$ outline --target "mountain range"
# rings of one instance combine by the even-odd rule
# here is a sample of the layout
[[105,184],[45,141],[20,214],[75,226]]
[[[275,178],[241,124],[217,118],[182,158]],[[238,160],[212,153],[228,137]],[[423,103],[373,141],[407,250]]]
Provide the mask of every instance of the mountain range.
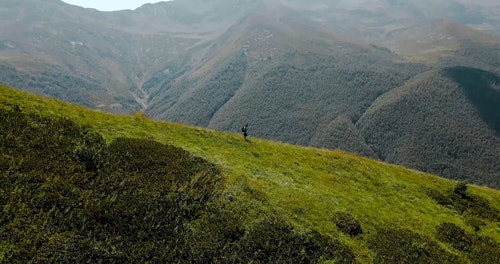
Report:
[[452,178],[500,188],[500,5],[495,1],[442,0],[438,1],[387,0],[332,1],[270,0],[178,0],[145,5],[133,11],[105,12],[72,6],[59,1],[5,0],[0,3],[0,82],[22,89],[109,112],[124,113],[144,112],[149,117],[234,132],[246,123],[250,124],[250,135],[295,144],[344,150]]

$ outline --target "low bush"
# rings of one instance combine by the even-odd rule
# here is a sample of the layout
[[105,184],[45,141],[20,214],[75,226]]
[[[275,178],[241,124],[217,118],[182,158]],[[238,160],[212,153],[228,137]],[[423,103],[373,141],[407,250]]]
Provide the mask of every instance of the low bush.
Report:
[[241,240],[238,248],[239,252],[239,256],[243,258],[245,263],[251,262],[256,263],[316,263],[322,260],[331,260],[337,263],[355,263],[355,255],[349,247],[335,240],[323,236],[316,232],[301,234],[294,230],[292,226],[278,219],[269,218],[251,228]]
[[119,138],[108,146],[101,136],[64,119],[49,119],[34,115],[26,115],[18,111],[1,110],[0,143],[1,162],[0,181],[0,208],[4,209],[0,221],[0,236],[3,250],[2,257],[7,263],[54,262],[77,262],[136,263],[157,261],[162,262],[180,262],[184,257],[189,223],[200,216],[205,204],[215,195],[222,178],[215,166],[181,149],[147,140]]
[[460,227],[452,223],[441,223],[436,229],[436,236],[440,241],[445,242],[451,244],[455,248],[461,251],[470,251],[472,248],[473,241],[471,237]]
[[436,190],[430,189],[427,192],[428,196],[435,200],[438,204],[452,208],[458,212],[465,215],[474,216],[480,219],[494,221],[500,221],[500,212],[494,208],[491,207],[489,202],[485,199],[480,196],[474,195],[467,192],[467,186],[465,182],[459,182],[453,190],[449,190],[444,193],[442,193]]
[[454,189],[454,193],[462,198],[467,198],[467,182],[463,181],[462,181],[458,183]]
[[347,213],[341,212],[337,212],[333,214],[333,220],[339,230],[353,237],[362,234],[363,232],[361,225],[353,216]]
[[453,205],[453,201],[449,196],[449,195],[444,194],[437,190],[433,189],[427,189],[426,192],[428,196],[434,200],[439,204],[445,206],[451,206]]
[[484,264],[492,264],[497,263],[500,258],[500,244],[487,237],[467,234],[463,229],[456,225],[451,223],[443,223],[436,228],[437,238],[442,241],[451,245],[456,249],[465,252],[471,263]]
[[482,236],[474,236],[474,244],[471,252],[470,253],[470,259],[472,263],[477,264],[495,264],[499,263],[500,257],[500,244],[494,241],[490,238]]
[[394,229],[379,229],[376,235],[371,238],[369,242],[369,248],[375,252],[374,263],[404,263],[413,264],[420,263],[424,264],[433,263],[439,264],[448,263],[460,263],[461,261],[455,256],[447,252],[443,249],[435,242],[428,237],[422,236],[407,229],[396,230]]
[[467,214],[464,214],[465,222],[468,226],[472,227],[476,232],[480,231],[482,227],[486,225],[486,224],[483,220],[476,216]]

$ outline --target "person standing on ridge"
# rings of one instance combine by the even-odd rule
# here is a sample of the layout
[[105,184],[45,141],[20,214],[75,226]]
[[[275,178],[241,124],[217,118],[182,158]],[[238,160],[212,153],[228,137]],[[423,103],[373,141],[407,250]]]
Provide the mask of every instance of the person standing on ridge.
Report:
[[248,124],[247,124],[241,128],[243,129],[242,130],[245,141],[249,141],[247,139],[248,133],[247,135],[248,129]]

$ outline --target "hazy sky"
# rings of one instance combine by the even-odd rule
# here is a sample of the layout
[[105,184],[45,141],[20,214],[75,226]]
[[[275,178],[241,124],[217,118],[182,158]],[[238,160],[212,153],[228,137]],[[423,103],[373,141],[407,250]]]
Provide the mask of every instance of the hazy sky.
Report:
[[62,0],[65,2],[74,5],[93,8],[103,11],[111,11],[127,9],[135,9],[147,3],[156,3],[162,0]]

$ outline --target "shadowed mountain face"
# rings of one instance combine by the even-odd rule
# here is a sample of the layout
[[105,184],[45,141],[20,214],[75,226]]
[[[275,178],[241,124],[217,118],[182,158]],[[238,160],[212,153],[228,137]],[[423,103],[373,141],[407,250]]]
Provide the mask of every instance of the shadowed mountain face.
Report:
[[473,104],[484,121],[492,129],[496,131],[497,135],[500,135],[500,77],[491,73],[479,70],[462,67],[456,67],[447,70],[446,72],[447,76],[455,81],[463,89],[464,93],[472,104]]
[[[500,27],[500,7],[496,1],[484,0],[473,4],[463,0],[411,1],[359,0],[355,1],[253,0],[178,0],[145,5],[133,11],[103,12],[71,6],[60,1],[7,0],[0,2],[0,81],[12,86],[106,111],[121,113],[144,111],[149,117],[238,132],[244,123],[250,123],[250,135],[297,144],[341,149],[454,178],[466,179],[499,188],[498,141],[498,77],[500,73]],[[481,154],[470,149],[484,149]],[[445,97],[451,104],[443,104]]]
[[376,100],[360,119],[357,124],[364,138],[381,159],[421,170],[431,171],[445,177],[479,182],[493,186],[499,186],[500,142],[495,126],[498,121],[498,111],[489,111],[498,107],[498,75],[470,68],[461,67],[451,68],[423,74],[403,86],[388,93]]

